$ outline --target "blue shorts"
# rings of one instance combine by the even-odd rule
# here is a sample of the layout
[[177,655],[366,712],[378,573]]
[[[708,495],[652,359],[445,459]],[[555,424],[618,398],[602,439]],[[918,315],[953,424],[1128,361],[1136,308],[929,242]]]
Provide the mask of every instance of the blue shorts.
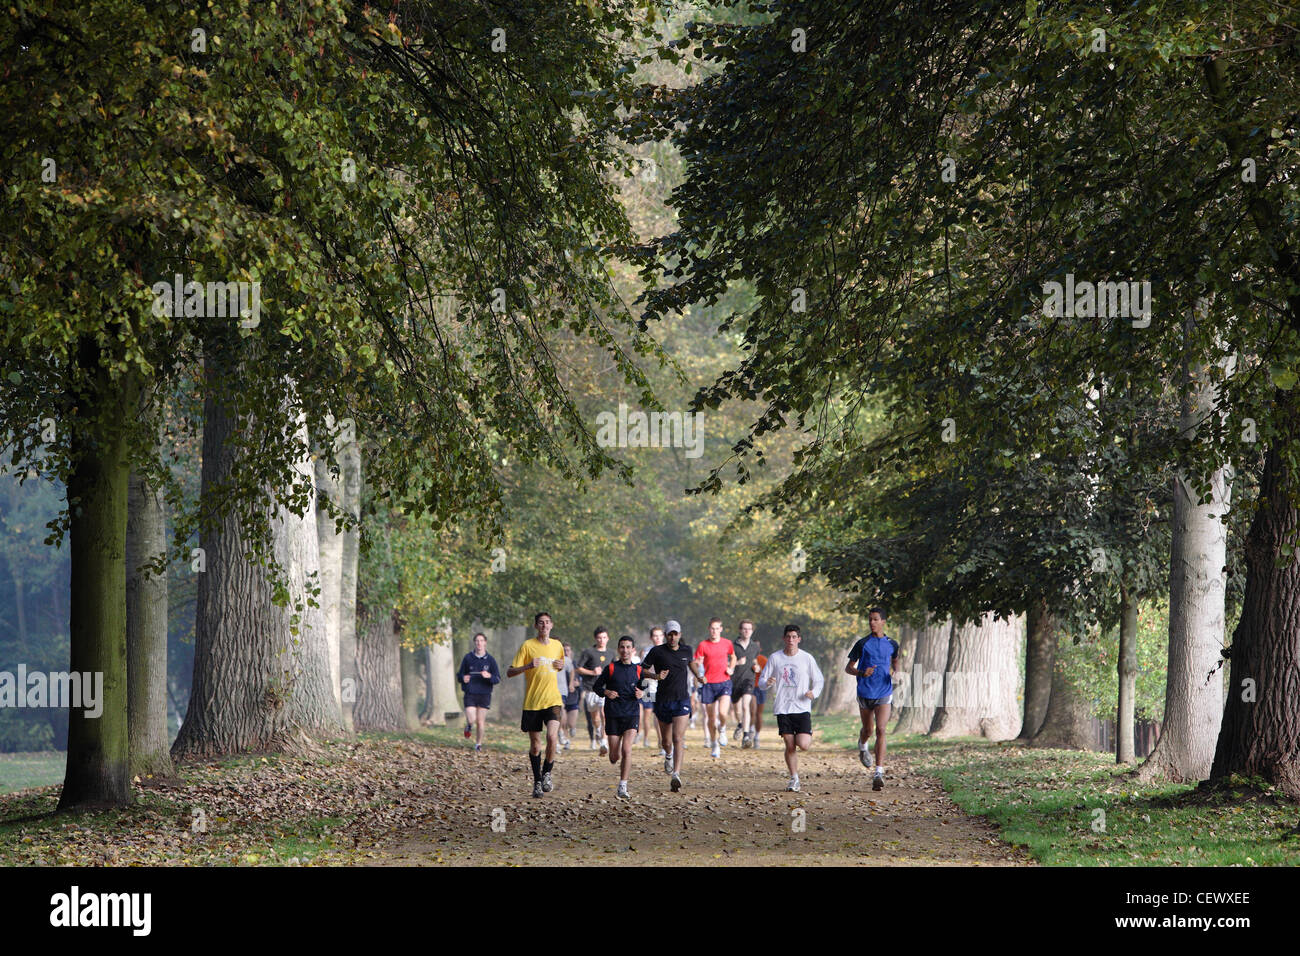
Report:
[[467,708],[472,707],[486,709],[490,709],[491,694],[469,693],[464,694],[464,706]]
[[654,706],[654,695],[647,695],[640,700],[641,707],[645,710],[651,710]]
[[767,690],[761,687],[756,684],[753,693],[756,702],[760,708],[765,704]]
[[704,684],[700,693],[701,703],[706,705],[714,702],[723,697],[730,698],[732,691],[732,683],[730,679],[720,682]]
[[689,716],[691,709],[689,701],[683,700],[675,701],[656,701],[654,705],[654,712],[657,719],[662,723],[671,723],[675,717]]
[[575,692],[572,694],[563,696],[564,706],[565,711],[575,711],[579,709],[580,697],[580,692]]
[[882,698],[866,698],[859,696],[857,699],[859,708],[866,710],[874,710],[875,707],[889,704],[892,699],[892,693]]

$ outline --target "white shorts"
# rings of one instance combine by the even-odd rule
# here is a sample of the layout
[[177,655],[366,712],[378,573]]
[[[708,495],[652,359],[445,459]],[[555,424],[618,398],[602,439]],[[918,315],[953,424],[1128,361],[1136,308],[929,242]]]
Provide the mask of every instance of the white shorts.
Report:
[[587,691],[585,697],[585,702],[588,710],[602,709],[605,704],[605,697],[596,694],[594,691]]

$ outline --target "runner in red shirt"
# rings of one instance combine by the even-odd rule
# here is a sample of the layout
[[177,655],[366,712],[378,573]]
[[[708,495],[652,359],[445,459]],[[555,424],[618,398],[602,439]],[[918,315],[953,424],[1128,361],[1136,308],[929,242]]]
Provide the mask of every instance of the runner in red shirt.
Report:
[[722,620],[715,617],[709,621],[709,637],[698,645],[692,667],[701,683],[701,701],[706,711],[706,732],[711,744],[711,755],[715,758],[720,757],[720,747],[726,744],[726,723],[730,708],[732,687],[731,678],[736,662],[732,641],[721,637]]

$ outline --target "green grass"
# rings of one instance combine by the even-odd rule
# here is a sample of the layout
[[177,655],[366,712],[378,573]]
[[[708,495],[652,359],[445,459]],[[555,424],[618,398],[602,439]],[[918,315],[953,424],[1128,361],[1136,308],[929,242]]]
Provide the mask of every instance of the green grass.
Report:
[[[1042,864],[1064,866],[1207,866],[1300,865],[1300,836],[1286,834],[1300,822],[1300,805],[1257,781],[1233,780],[1212,790],[1173,784],[1143,785],[1117,767],[1110,753],[1028,749],[971,738],[943,742],[913,735],[888,739],[890,750],[907,756],[911,770],[936,777],[956,804],[967,813],[984,816],[999,826],[1004,841],[1025,847]],[[856,749],[858,717],[840,715],[814,720],[823,742]]]
[[66,757],[65,753],[57,751],[48,752],[0,754],[0,793],[9,793],[33,787],[46,786],[59,783],[63,780]]

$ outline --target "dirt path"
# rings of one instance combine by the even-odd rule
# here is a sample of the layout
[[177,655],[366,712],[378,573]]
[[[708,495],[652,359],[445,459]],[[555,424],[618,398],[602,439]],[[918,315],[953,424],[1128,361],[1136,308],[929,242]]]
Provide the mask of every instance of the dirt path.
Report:
[[595,751],[573,749],[556,763],[554,791],[539,800],[531,797],[531,775],[524,754],[486,753],[479,757],[482,782],[448,798],[414,828],[421,836],[387,845],[378,863],[413,865],[593,865],[621,855],[636,865],[696,864],[783,865],[1032,865],[1027,855],[998,840],[995,826],[957,810],[934,779],[910,773],[904,759],[891,760],[886,789],[873,793],[869,775],[852,751],[830,748],[814,739],[813,749],[800,757],[801,793],[786,793],[787,778],[778,738],[756,751],[728,745],[718,760],[711,759],[698,729],[688,736],[680,793],[672,794],[657,750],[636,748],[629,782],[630,802],[615,798],[618,771]]

